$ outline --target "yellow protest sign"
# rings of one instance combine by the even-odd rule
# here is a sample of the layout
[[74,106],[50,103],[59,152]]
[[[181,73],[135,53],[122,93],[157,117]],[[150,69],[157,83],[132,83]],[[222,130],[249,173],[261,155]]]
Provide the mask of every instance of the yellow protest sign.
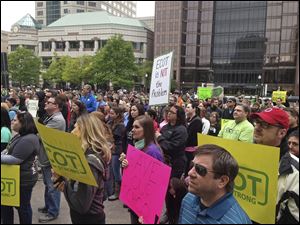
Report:
[[241,206],[253,221],[264,224],[275,224],[275,217],[277,193],[278,174],[279,162],[279,148],[230,140],[220,138],[206,135],[198,134],[198,145],[210,144],[214,144],[222,147],[232,154],[232,155],[237,161],[239,165],[239,172],[235,180],[235,184],[234,195]]
[[56,173],[67,178],[81,182],[90,185],[94,186],[98,186],[92,173],[85,156],[84,157],[84,152],[81,147],[81,142],[75,135],[46,127],[42,125],[37,122],[35,122],[45,148],[48,157],[50,161],[52,167],[55,172]]
[[225,124],[229,122],[229,121],[233,121],[230,119],[221,119],[221,130],[224,128]]
[[1,205],[10,206],[14,206],[19,207],[20,205],[20,166],[18,165],[1,165]]
[[287,91],[273,91],[272,96],[272,102],[277,102],[275,101],[279,98],[281,98],[283,103],[287,102],[286,101],[286,97]]

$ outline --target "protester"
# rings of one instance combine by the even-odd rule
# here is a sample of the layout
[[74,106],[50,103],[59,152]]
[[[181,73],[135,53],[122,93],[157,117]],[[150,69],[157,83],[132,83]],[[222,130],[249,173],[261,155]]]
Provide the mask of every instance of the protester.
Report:
[[161,122],[159,126],[160,130],[166,125],[168,124],[168,113],[170,109],[170,107],[165,107],[163,110],[163,121]]
[[202,132],[202,134],[206,134],[204,135],[208,134],[210,126],[210,121],[206,118],[207,114],[206,111],[207,113],[206,109],[202,103],[199,104],[200,112],[200,117],[202,121],[203,125]]
[[289,108],[285,108],[283,109],[286,113],[287,112],[289,119],[289,128],[287,132],[287,136],[288,136],[294,131],[299,130],[299,114],[295,109]]
[[[19,220],[21,224],[32,224],[32,214],[31,201],[32,191],[38,179],[37,168],[35,162],[35,158],[40,147],[40,143],[39,139],[37,135],[37,130],[32,117],[30,113],[26,112],[18,112],[12,122],[11,129],[17,133],[10,141],[7,147],[7,154],[1,154],[1,164],[16,165],[20,165],[20,207],[15,207],[19,214]],[[14,224],[14,211],[13,207],[9,206],[5,206],[1,205],[1,216],[3,224]]]
[[218,136],[219,132],[221,129],[220,121],[219,116],[220,115],[216,112],[212,112],[210,115],[210,126],[209,130],[208,135],[214,136]]
[[17,102],[15,98],[9,97],[11,98],[6,99],[6,101],[5,101],[7,104],[9,108],[9,112],[8,110],[9,114],[10,120],[13,120],[14,119],[16,115],[19,110],[16,106]]
[[[133,128],[132,132],[133,134],[133,138],[135,141],[135,147],[140,150],[154,158],[162,162],[163,162],[163,155],[155,140],[155,134],[152,120],[150,117],[146,116],[140,116],[135,119],[135,120],[133,124]],[[131,219],[131,224],[139,224],[138,216],[131,210],[130,209]],[[131,165],[129,165],[125,154],[121,154],[123,155],[119,158],[122,163],[122,167],[125,168]]]
[[222,111],[219,107],[219,100],[217,98],[213,98],[215,99],[212,99],[212,103],[210,107],[207,108],[207,113],[210,114],[212,112],[217,112],[219,115],[219,117],[222,117]]
[[251,222],[248,216],[240,206],[233,196],[234,181],[238,173],[239,168],[235,159],[224,149],[215,145],[205,145],[198,148],[193,161],[193,166],[189,173],[189,184],[188,189],[189,193],[185,196],[182,202],[179,218],[179,224],[250,224]]
[[236,98],[232,97],[233,98],[229,98],[226,103],[227,107],[223,112],[222,115],[222,119],[232,119],[232,120],[234,119],[233,115],[235,106],[236,106]]
[[193,155],[197,145],[198,147],[198,133],[201,133],[202,131],[203,126],[201,118],[199,117],[200,113],[200,109],[198,108],[198,104],[195,102],[188,104],[186,108],[187,125],[187,129],[188,137],[186,143],[185,153],[187,160],[185,175],[186,177],[187,175],[189,166],[194,157]]
[[[73,224],[105,224],[105,215],[103,202],[104,188],[104,182],[107,177],[107,165],[111,159],[111,152],[105,137],[105,131],[99,118],[94,114],[84,114],[78,118],[75,128],[72,132],[74,134],[81,140],[83,150],[91,170],[97,183],[98,187],[93,186],[72,180],[65,180],[56,184],[56,188],[63,192],[70,208],[70,216]],[[54,182],[60,178],[55,174],[54,174]]]
[[11,130],[11,121],[9,117],[8,111],[3,107],[1,105],[1,153],[4,150],[11,139],[12,135]]
[[276,107],[279,108],[283,109],[287,107],[283,105],[283,101],[282,98],[277,98],[276,101]]
[[145,114],[146,115],[150,117],[151,119],[152,117],[155,132],[158,131],[159,131],[159,127],[157,121],[157,115],[156,111],[152,109],[148,109]]
[[87,84],[86,86],[85,84],[82,90],[82,98],[81,96],[80,101],[84,103],[89,114],[90,113],[94,111],[96,111],[96,100],[94,96],[92,95],[91,90],[92,92],[92,88],[91,86]]
[[76,100],[72,102],[71,117],[69,129],[68,131],[70,132],[74,129],[74,125],[75,125],[77,120],[82,114],[87,113],[86,106],[81,102]]
[[109,124],[113,134],[114,142],[114,149],[112,153],[112,164],[111,164],[113,172],[114,180],[114,195],[108,197],[108,200],[113,201],[118,199],[119,197],[121,182],[121,167],[119,160],[121,153],[125,151],[126,145],[125,146],[126,136],[126,129],[124,125],[124,118],[122,109],[118,107],[113,107],[110,111],[110,119]]
[[180,178],[185,172],[186,161],[185,150],[185,144],[188,137],[187,131],[185,125],[186,125],[185,112],[180,106],[174,106],[170,108],[168,115],[168,119],[169,123],[161,129],[161,133],[157,132],[156,133],[157,140],[169,162],[172,168],[171,177],[175,177]]
[[294,131],[289,135],[288,140],[289,152],[296,156],[298,159],[299,157],[299,130],[296,130]]
[[[44,214],[39,218],[39,222],[43,223],[48,222],[54,220],[58,217],[60,208],[60,192],[53,187],[53,183],[51,179],[51,165],[44,148],[39,151],[38,159],[39,157],[39,163],[42,170],[44,184],[45,186],[44,201],[45,199],[45,206],[37,209],[39,212]],[[49,97],[45,103],[45,110],[48,115],[43,122],[46,127],[56,129],[61,131],[65,131],[66,127],[66,123],[64,118],[61,112],[63,105],[63,101],[58,97]]]
[[250,113],[250,108],[246,105],[237,105],[235,108],[233,116],[234,116],[234,121],[230,121],[226,123],[219,133],[218,136],[219,137],[232,140],[236,140],[239,141],[252,143],[253,141],[253,134],[254,128],[253,126],[247,119]]
[[276,223],[281,223],[288,224],[299,223],[299,205],[295,204],[295,202],[299,201],[299,162],[298,158],[289,152],[288,145],[285,141],[285,137],[289,126],[289,119],[287,113],[281,109],[274,107],[274,108],[266,110],[260,113],[253,114],[252,117],[255,121],[254,142],[258,144],[262,144],[276,147],[280,147],[280,160],[279,171],[278,188],[276,218]]

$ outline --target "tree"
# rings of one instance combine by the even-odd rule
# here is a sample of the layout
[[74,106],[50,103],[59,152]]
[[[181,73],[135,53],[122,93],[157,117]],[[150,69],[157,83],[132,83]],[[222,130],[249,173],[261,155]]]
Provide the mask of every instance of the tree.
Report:
[[110,80],[113,85],[129,88],[133,86],[133,76],[136,75],[137,69],[135,62],[135,57],[134,57],[132,44],[123,40],[122,36],[118,35],[108,40],[104,48],[100,49],[94,58],[93,64],[91,70],[94,75],[94,82],[101,84],[108,84]]
[[143,83],[146,89],[150,88],[150,82],[149,82],[151,79],[152,69],[153,65],[153,61],[146,60],[146,61],[142,62],[144,63],[138,65],[137,68],[137,73],[138,77],[142,78],[144,80]]
[[60,58],[57,57],[57,54],[55,54],[55,55],[52,59],[52,61],[48,69],[44,75],[43,76],[44,79],[48,80],[54,84],[56,84],[62,82],[62,75],[66,65],[69,60],[71,60],[71,57],[67,56],[64,56]]
[[38,84],[38,82],[40,71],[41,62],[40,58],[35,55],[33,51],[22,47],[18,47],[16,50],[8,55],[8,64],[9,72],[11,75],[13,80],[20,83],[19,84],[20,86],[27,85]]

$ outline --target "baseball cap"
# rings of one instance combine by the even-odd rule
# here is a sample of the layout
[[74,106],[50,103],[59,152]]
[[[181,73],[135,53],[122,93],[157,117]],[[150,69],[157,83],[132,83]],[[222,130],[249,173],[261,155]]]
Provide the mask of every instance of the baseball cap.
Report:
[[258,117],[262,120],[272,125],[279,125],[286,129],[290,128],[289,127],[289,119],[288,115],[284,110],[277,108],[273,107],[275,108],[269,108],[259,113],[254,113],[251,115],[251,119],[254,119]]

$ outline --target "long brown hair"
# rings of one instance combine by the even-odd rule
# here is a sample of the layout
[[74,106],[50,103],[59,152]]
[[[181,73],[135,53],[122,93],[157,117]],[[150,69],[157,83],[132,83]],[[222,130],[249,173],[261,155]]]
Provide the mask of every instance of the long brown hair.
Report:
[[111,126],[112,130],[114,130],[117,125],[121,123],[123,123],[124,119],[123,113],[123,109],[122,109],[119,107],[112,107],[111,110],[113,110],[117,116],[117,118],[113,120]]
[[154,126],[153,123],[153,119],[152,121],[151,117],[143,115],[144,116],[139,116],[134,120],[140,123],[139,124],[143,127],[144,132],[145,148],[149,146],[152,143],[156,143],[155,134]]

